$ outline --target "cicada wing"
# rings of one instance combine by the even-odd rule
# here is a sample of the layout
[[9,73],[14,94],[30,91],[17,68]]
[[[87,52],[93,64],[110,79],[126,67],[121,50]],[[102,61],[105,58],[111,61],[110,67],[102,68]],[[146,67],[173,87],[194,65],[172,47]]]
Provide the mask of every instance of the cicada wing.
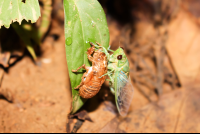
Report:
[[133,86],[132,86],[130,77],[128,78],[125,74],[125,73],[121,71],[117,76],[117,77],[116,81],[117,80],[115,87],[116,88],[115,91],[115,99],[118,110],[121,116],[126,116],[128,112],[129,108],[133,98],[133,95],[134,91]]

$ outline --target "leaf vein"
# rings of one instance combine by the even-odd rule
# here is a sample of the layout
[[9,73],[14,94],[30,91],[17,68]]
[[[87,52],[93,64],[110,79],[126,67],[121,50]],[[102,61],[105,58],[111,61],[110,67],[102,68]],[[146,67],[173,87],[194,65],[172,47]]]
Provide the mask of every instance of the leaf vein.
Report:
[[[85,39],[84,36],[85,38],[83,28],[82,21],[80,21],[81,19],[80,12],[77,6],[77,2],[76,4],[75,0],[74,1],[75,5],[78,11],[79,17],[80,20],[79,20],[81,24],[82,31],[83,39],[84,44],[85,44]],[[86,64],[85,53],[84,55],[84,64]],[[84,45],[83,50],[85,50],[85,45]]]

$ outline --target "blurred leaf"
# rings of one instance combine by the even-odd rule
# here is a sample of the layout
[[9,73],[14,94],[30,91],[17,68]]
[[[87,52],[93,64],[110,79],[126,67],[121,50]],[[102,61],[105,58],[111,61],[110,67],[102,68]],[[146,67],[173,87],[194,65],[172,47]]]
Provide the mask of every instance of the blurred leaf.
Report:
[[0,27],[4,25],[8,29],[11,23],[16,21],[20,23],[18,24],[21,24],[21,21],[24,19],[28,21],[29,20],[31,20],[32,23],[36,22],[40,15],[40,9],[38,0],[0,0]]
[[84,72],[82,70],[78,71],[81,73],[72,73],[71,71],[72,69],[76,69],[85,63],[87,67],[91,65],[88,60],[86,52],[87,52],[87,48],[91,47],[89,43],[90,42],[98,42],[107,48],[109,44],[109,33],[105,15],[103,10],[101,6],[98,2],[97,0],[64,0],[65,23],[65,24],[65,44],[67,61],[69,73],[71,84],[73,100],[72,105],[72,109],[71,114],[75,113],[82,106],[86,100],[80,97],[79,95],[79,91],[78,90],[74,90],[75,87],[80,84],[81,80],[81,78]]
[[38,32],[40,39],[42,39],[48,30],[51,23],[51,19],[52,7],[52,0],[41,0],[41,1],[43,5],[43,10],[41,11],[42,13],[41,19],[41,23],[39,27]]
[[177,74],[182,86],[189,84],[188,83],[200,81],[200,76],[199,78],[200,70],[199,72],[200,67],[200,63],[199,61],[200,55],[199,50],[200,52],[200,32],[198,20],[187,11],[182,9],[183,10],[180,10],[176,18],[170,24],[168,29],[169,33],[169,37],[166,46],[168,53],[173,64],[173,66]]
[[[132,132],[139,133],[153,133],[151,132],[158,133],[195,133],[200,132],[200,125],[196,125],[200,123],[199,117],[200,115],[200,100],[199,102],[200,93],[199,86],[197,82],[194,87],[194,84],[190,84],[187,88],[182,88],[180,89],[167,94],[163,95],[157,103],[157,105],[151,103],[140,109],[132,111],[129,114],[124,120],[120,122],[119,128],[127,132],[128,133]],[[80,133],[85,133],[81,131]]]
[[37,30],[33,28],[33,26],[29,23],[25,21],[24,22],[23,20],[22,25],[20,25],[17,23],[13,23],[12,26],[15,30],[19,37],[20,37],[24,44],[25,45],[35,61],[37,57],[36,56],[34,49],[34,44],[32,43],[34,40],[34,43],[39,44],[40,44],[39,38],[37,32]]

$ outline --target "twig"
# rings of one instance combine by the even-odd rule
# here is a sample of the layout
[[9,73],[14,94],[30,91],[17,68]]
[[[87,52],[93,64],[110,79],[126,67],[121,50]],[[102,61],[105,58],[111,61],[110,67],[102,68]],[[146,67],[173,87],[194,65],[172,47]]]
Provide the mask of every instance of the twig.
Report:
[[[143,95],[144,95],[145,99],[146,97],[148,101],[151,102],[152,102],[152,101],[148,95],[144,92],[139,83],[137,79],[137,77],[136,79],[134,74],[133,76],[134,81],[135,79],[136,86],[139,92]],[[137,69],[138,64],[138,60],[137,59],[134,65],[134,71],[133,72],[135,73]]]
[[72,129],[71,133],[76,133],[80,127],[81,127],[84,121],[84,120],[77,119],[77,121],[74,126],[73,131]]
[[[165,44],[167,36],[167,34],[165,34],[164,36],[163,34],[163,38],[162,36],[160,40],[159,38],[159,42],[156,45],[157,49],[154,50],[156,51],[155,54],[156,59],[157,73],[157,84],[156,88],[157,86],[158,95],[161,95],[163,91],[163,85],[164,81],[163,72],[164,65],[163,64],[166,50],[165,52]],[[159,28],[158,30],[158,37],[159,35]]]

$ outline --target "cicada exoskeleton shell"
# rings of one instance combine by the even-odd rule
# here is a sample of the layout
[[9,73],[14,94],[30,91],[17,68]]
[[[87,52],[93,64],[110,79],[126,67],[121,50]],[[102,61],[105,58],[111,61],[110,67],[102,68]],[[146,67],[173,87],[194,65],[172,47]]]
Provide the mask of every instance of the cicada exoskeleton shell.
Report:
[[[84,65],[83,65],[76,70],[72,70],[73,72],[77,72],[80,68],[82,68],[86,69],[86,71],[83,76],[80,85],[75,88],[75,89],[79,89],[79,95],[84,98],[88,99],[91,98],[96,95],[99,91],[106,78],[106,76],[102,76],[106,73],[107,73],[107,59],[105,53],[102,52],[102,48],[97,49],[99,50],[94,51],[95,49],[95,47],[93,43],[89,43],[93,46],[92,47],[88,49],[87,53],[88,59],[92,62],[92,66],[91,67],[87,67]],[[93,55],[93,56],[90,55],[94,54]]]

